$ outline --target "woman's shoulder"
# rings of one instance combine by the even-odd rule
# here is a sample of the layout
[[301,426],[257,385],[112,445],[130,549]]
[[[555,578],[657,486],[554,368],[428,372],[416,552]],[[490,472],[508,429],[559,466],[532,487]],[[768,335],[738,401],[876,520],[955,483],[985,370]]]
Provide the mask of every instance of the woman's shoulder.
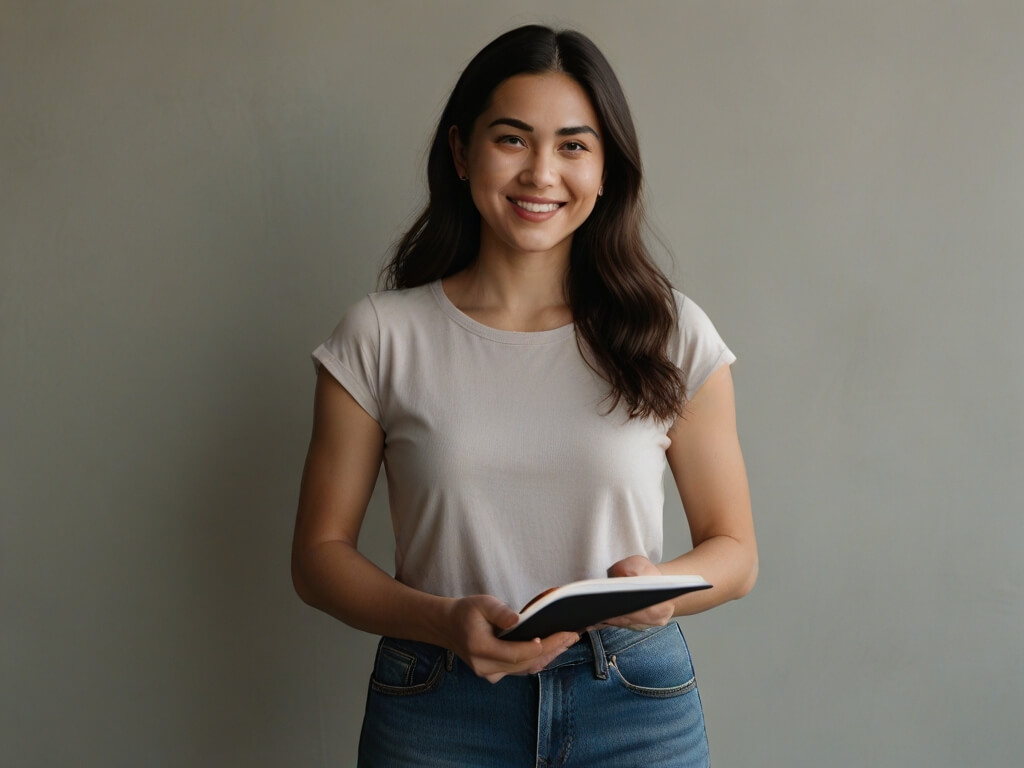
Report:
[[432,284],[427,284],[412,288],[383,290],[367,294],[352,303],[344,310],[336,332],[340,331],[347,334],[376,336],[390,329],[399,329],[410,325],[424,322],[430,312],[436,312],[437,302],[433,295]]
[[676,331],[670,340],[668,352],[669,356],[682,370],[686,379],[687,397],[692,397],[711,373],[721,365],[734,363],[736,357],[726,344],[708,315],[698,304],[678,290],[673,289],[673,295],[676,305],[678,322]]
[[336,351],[350,344],[365,349],[377,349],[382,338],[402,335],[411,329],[423,325],[430,302],[434,302],[429,285],[409,289],[387,290],[366,294],[347,306],[329,337],[324,343],[327,348]]
[[433,294],[432,283],[410,288],[384,290],[368,294],[349,309],[364,313],[372,312],[376,323],[381,327],[392,326],[403,326],[411,322],[415,323],[424,321],[429,313],[436,312],[437,302]]
[[674,287],[672,291],[678,320],[678,328],[681,333],[686,333],[687,331],[700,330],[713,325],[707,313],[691,298]]
[[401,289],[389,289],[367,293],[344,308],[343,317],[366,321],[372,319],[378,323],[382,317],[393,317],[416,313],[433,302],[431,283],[416,287]]
[[366,301],[378,311],[384,310],[397,313],[413,313],[425,306],[429,306],[434,303],[433,296],[433,283],[428,283],[419,286],[408,288],[382,290],[368,294],[362,301]]

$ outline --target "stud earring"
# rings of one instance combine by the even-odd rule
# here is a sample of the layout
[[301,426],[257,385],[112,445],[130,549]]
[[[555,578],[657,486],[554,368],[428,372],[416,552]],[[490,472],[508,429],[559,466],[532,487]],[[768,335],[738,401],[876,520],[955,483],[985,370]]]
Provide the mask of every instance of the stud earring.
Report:
[[459,177],[460,181],[461,181],[465,182],[469,180],[469,177],[466,175],[460,175]]
[[601,185],[597,193],[598,197],[603,196],[603,185]]

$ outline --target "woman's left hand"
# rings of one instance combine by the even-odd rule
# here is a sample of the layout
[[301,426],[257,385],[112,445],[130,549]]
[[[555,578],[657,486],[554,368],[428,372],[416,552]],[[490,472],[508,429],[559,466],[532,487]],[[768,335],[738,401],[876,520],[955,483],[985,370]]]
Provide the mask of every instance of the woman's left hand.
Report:
[[[675,604],[671,601],[666,601],[626,615],[613,618],[602,622],[599,626],[610,626],[623,627],[639,630],[654,626],[665,626],[675,615]],[[661,571],[646,557],[639,555],[633,555],[617,562],[610,567],[607,572],[609,577],[616,577],[650,575],[661,575]]]

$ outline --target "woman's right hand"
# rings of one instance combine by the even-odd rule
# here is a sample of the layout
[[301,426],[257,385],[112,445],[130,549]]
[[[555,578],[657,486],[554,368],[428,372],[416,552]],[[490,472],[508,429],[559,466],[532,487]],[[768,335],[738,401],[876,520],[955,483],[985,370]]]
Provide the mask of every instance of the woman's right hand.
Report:
[[449,635],[448,647],[479,675],[494,684],[507,675],[521,675],[539,672],[558,656],[578,641],[580,637],[576,632],[562,632],[529,641],[509,641],[498,638],[495,632],[515,626],[519,616],[507,605],[490,595],[476,595],[453,600],[446,616]]

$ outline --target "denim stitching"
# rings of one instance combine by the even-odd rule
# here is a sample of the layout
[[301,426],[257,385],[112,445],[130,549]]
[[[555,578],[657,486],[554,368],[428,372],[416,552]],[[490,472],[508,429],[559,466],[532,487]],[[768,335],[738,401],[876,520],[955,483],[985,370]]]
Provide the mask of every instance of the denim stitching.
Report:
[[574,711],[575,703],[574,699],[576,690],[575,686],[570,686],[567,691],[566,702],[564,709],[565,723],[565,738],[562,749],[559,756],[559,764],[564,766],[568,761],[572,748],[575,735],[575,724]]
[[435,663],[427,680],[423,683],[418,685],[402,687],[392,686],[380,682],[371,674],[371,686],[373,690],[383,694],[396,696],[413,695],[428,692],[436,688],[443,677],[443,657],[439,656]]
[[610,667],[615,669],[619,679],[626,688],[638,694],[655,698],[669,698],[685,694],[696,688],[696,681],[695,676],[681,685],[668,688],[654,688],[639,686],[629,682],[623,675],[617,664],[616,656],[612,656],[610,662]]
[[387,655],[405,664],[405,671],[403,685],[408,686],[412,685],[414,677],[417,658],[413,655],[402,650],[391,646],[382,644],[378,653],[378,663],[383,655]]

